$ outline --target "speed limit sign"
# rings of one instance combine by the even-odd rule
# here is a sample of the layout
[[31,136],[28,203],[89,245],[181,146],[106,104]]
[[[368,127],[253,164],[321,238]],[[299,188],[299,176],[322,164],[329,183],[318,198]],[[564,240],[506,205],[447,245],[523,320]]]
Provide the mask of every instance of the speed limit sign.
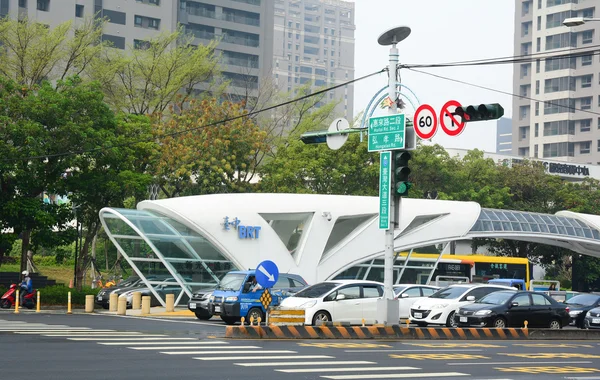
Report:
[[437,130],[437,122],[438,122],[436,113],[431,105],[425,104],[421,104],[418,108],[414,114],[413,125],[415,132],[419,138],[424,139],[431,139],[435,134]]

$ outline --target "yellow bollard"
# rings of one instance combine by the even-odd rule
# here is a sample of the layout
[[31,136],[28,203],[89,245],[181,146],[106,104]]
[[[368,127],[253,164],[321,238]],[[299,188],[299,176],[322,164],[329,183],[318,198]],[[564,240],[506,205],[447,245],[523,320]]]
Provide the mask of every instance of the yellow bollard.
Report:
[[37,296],[36,305],[36,312],[40,312],[41,310],[41,304],[40,302],[41,298],[41,294],[39,290],[38,289],[36,296]]
[[526,319],[524,322],[524,329],[525,329],[529,328],[526,326],[528,326],[528,322]]
[[151,297],[149,296],[143,296],[142,299],[141,309],[141,313],[142,315],[146,314],[150,314],[150,309]]
[[85,312],[88,313],[92,313],[94,310],[94,295],[86,295],[85,308]]
[[15,309],[14,313],[16,314],[20,313],[19,310],[19,301],[20,299],[19,290],[16,290],[15,307]]
[[406,321],[406,327],[408,328],[410,324],[411,321],[409,317]]
[[243,317],[242,316],[240,320],[241,322],[241,326],[244,326],[245,318]]
[[114,293],[111,293],[109,299],[109,311],[111,312],[115,312],[117,311],[118,303],[118,294]]
[[119,297],[118,300],[117,315],[126,315],[127,301],[126,297]]
[[365,327],[365,320],[366,319],[362,318],[362,327]]
[[68,292],[68,299],[67,310],[67,314],[72,314],[72,299],[71,292]]
[[258,317],[257,320],[257,325],[260,326],[262,318],[260,317]]
[[166,294],[166,312],[174,312],[174,294]]
[[250,318],[250,326],[253,326],[254,324],[254,318],[252,315]]
[[132,296],[132,309],[137,310],[141,308],[141,292],[134,292]]

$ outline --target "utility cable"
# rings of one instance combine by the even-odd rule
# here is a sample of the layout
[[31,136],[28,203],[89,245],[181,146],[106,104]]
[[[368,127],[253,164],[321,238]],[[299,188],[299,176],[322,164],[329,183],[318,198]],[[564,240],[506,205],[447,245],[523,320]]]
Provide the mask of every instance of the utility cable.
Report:
[[551,101],[538,99],[512,93],[500,90],[495,89],[488,87],[467,82],[431,73],[411,68],[407,68],[410,70],[419,73],[431,76],[449,81],[466,85],[499,93],[511,96],[543,103],[553,105],[567,109],[588,113],[600,116],[600,113],[589,110],[568,106],[557,104]]
[[[161,138],[177,136],[178,135],[234,121],[238,119],[250,117],[258,114],[278,108],[319,95],[323,94],[335,89],[343,87],[379,74],[388,71],[388,66],[378,71],[350,80],[337,85],[322,89],[302,96],[298,98],[293,99],[244,114],[220,120],[206,124],[171,133],[165,134]],[[25,161],[37,159],[43,159],[89,153],[116,148],[124,147],[140,143],[156,141],[152,138],[128,143],[90,149],[50,154],[0,160],[0,162],[4,162]]]

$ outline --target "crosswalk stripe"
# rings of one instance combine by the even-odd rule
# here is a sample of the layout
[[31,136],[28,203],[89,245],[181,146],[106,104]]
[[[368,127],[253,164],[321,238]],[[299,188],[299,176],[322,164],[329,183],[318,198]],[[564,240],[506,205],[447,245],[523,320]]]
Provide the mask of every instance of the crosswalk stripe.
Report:
[[[159,345],[157,344],[166,345],[190,345],[203,344],[196,341],[197,342],[191,341],[180,341],[174,342],[154,341],[156,342],[148,341],[142,341],[138,342],[132,341],[127,342],[98,342],[98,344],[103,345],[115,346],[122,345]],[[214,342],[208,342],[205,344],[211,344]]]
[[220,350],[240,349],[244,348],[245,349],[249,349],[262,348],[258,346],[214,346],[216,347],[208,346],[200,346],[196,347],[184,346],[159,346],[157,347],[128,347],[126,348],[137,350],[171,350],[184,349],[207,350],[222,349]]
[[353,375],[340,375],[322,376],[320,377],[335,380],[350,380],[373,379],[387,379],[410,378],[440,377],[449,377],[466,376],[470,376],[469,374],[457,372],[438,372],[436,373],[414,373],[392,374],[379,374],[367,375],[363,374]]
[[229,360],[262,360],[269,359],[280,360],[305,359],[323,359],[321,358],[331,359],[335,357],[324,355],[305,355],[291,356],[234,356],[212,357],[196,357],[192,359],[207,361],[215,361],[222,360],[220,361]]
[[[332,372],[344,372],[377,371],[387,371],[410,370],[418,370],[421,368],[413,367],[401,366],[399,367],[354,367],[332,368],[313,368],[291,369],[275,369],[275,371],[287,373],[309,373]],[[313,364],[319,364],[318,362]]]
[[[83,335],[109,334],[120,334],[122,333],[112,330],[96,330],[92,331],[88,330],[71,330],[66,329],[62,330],[42,330],[14,331],[18,334],[35,335],[41,335],[39,334],[48,335],[59,335],[69,334],[78,335],[76,334]],[[134,334],[139,334],[138,332]]]
[[292,361],[288,362],[267,362],[245,363],[233,363],[238,366],[251,367],[259,367],[282,366],[303,366],[326,365],[347,365],[370,364],[377,364],[376,362],[366,361],[309,361],[303,362]]
[[277,353],[286,354],[297,353],[296,351],[288,350],[262,350],[258,352],[255,350],[236,350],[232,351],[206,351],[208,352],[200,351],[184,351],[168,352],[170,351],[159,352],[163,354],[174,355],[200,355],[204,354],[208,355],[221,354],[253,354],[262,353],[273,354]]
[[196,340],[196,338],[185,338],[177,337],[179,338],[161,336],[159,337],[152,337],[142,336],[140,337],[135,336],[131,337],[121,337],[117,338],[111,337],[70,337],[66,340],[79,341],[129,341],[129,342],[148,341],[176,340],[179,341],[186,340],[184,341]]
[[50,337],[69,337],[74,338],[87,336],[85,337],[90,337],[90,339],[93,339],[105,337],[121,337],[125,338],[127,337],[131,338],[144,337],[165,337],[168,335],[162,334],[151,334],[133,333],[129,333],[107,332],[100,334],[95,333],[93,334],[82,334],[78,333],[74,334],[70,333],[65,334],[57,333],[51,333],[49,334],[43,333],[39,335]]

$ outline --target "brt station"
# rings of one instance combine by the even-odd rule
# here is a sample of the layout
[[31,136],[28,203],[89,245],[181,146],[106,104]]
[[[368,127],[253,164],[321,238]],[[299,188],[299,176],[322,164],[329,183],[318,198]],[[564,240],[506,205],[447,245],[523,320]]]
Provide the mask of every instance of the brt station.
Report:
[[[297,194],[223,194],[192,196],[139,202],[136,209],[102,208],[100,218],[107,234],[122,256],[164,307],[167,284],[175,296],[175,305],[183,304],[199,289],[214,288],[228,271],[252,269],[266,259],[276,263],[281,273],[299,274],[310,284],[333,279],[365,279],[384,282],[384,230],[379,229],[379,197]],[[445,264],[441,254],[429,255],[412,254],[420,248],[475,238],[499,238],[527,241],[563,247],[582,254],[600,257],[600,216],[562,211],[555,215],[483,208],[478,203],[468,202],[404,198],[394,241],[394,283],[430,283],[438,272],[447,276],[471,277],[468,256],[456,256],[456,263]],[[516,271],[508,264],[496,271],[502,278],[513,277]]]

